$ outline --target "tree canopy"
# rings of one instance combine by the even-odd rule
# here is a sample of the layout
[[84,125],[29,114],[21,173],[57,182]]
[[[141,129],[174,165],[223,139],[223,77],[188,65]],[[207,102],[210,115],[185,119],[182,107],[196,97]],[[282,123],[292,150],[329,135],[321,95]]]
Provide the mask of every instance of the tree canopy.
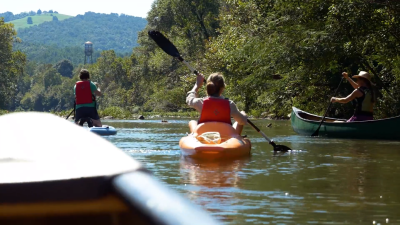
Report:
[[36,12],[32,11],[28,12],[24,12],[19,14],[14,14],[11,12],[0,13],[0,17],[2,17],[4,18],[4,22],[8,22],[14,20],[20,19],[28,16],[32,16],[36,15]]
[[12,44],[16,39],[16,33],[14,29],[12,24],[6,24],[3,18],[0,18],[0,108],[4,108],[7,106],[13,105],[16,102],[13,102],[15,96],[18,91],[18,81],[21,76],[25,62],[25,55],[18,51],[13,53],[12,48]]

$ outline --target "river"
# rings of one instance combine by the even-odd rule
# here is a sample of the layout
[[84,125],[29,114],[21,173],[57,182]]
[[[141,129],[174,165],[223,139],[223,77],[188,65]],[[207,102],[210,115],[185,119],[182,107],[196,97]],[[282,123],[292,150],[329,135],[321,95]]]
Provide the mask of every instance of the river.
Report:
[[[187,125],[188,120],[177,120],[169,119],[167,124],[160,120],[120,120],[107,121],[104,123],[118,128],[118,135],[105,138],[135,159],[139,160],[160,180],[209,212],[216,218],[227,224],[400,224],[400,178],[400,142],[390,141],[316,138],[300,136],[293,132],[289,121],[254,120],[254,123],[277,143],[286,145],[296,150],[282,155],[274,155],[272,148],[260,135],[249,127],[245,128],[243,134],[247,134],[253,144],[251,157],[236,160],[207,162],[190,160],[181,157],[178,142],[188,132]],[[270,128],[265,125],[272,123]]]

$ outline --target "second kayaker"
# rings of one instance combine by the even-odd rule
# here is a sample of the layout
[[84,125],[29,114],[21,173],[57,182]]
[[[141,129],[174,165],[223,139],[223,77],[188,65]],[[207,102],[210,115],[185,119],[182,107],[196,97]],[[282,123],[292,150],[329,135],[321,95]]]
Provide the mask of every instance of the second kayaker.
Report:
[[233,117],[236,122],[233,126],[239,135],[242,133],[243,127],[247,122],[247,114],[243,111],[240,112],[234,102],[228,99],[225,99],[222,95],[225,88],[225,79],[221,73],[213,73],[208,77],[206,86],[208,96],[204,98],[198,98],[198,90],[203,86],[204,80],[204,76],[201,74],[197,75],[196,83],[192,90],[187,93],[186,103],[191,107],[195,109],[201,113],[200,118],[198,121],[193,120],[189,122],[190,131],[192,134],[198,124],[206,122],[222,122],[231,124],[231,117]]

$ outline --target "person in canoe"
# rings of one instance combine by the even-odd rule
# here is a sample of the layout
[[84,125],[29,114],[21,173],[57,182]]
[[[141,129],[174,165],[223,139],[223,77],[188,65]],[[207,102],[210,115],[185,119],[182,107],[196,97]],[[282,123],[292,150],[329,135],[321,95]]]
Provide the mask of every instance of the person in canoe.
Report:
[[99,87],[97,83],[90,81],[90,75],[88,70],[82,69],[79,75],[80,81],[76,82],[74,89],[75,98],[76,106],[75,123],[78,125],[81,119],[89,118],[92,120],[93,126],[98,127],[102,127],[102,124],[96,108],[96,101],[95,96],[101,96],[102,94]]
[[371,76],[368,72],[360,71],[359,75],[355,75],[351,78],[357,79],[355,81],[347,76],[349,75],[345,72],[341,73],[349,82],[355,90],[351,94],[344,98],[332,97],[331,101],[341,103],[347,103],[351,101],[355,101],[355,108],[354,115],[346,122],[373,120],[373,110],[375,102],[375,94],[373,88],[374,84],[371,81]]
[[226,123],[231,124],[231,117],[233,117],[236,122],[233,126],[237,133],[241,134],[243,127],[247,122],[247,114],[243,111],[240,112],[234,102],[224,98],[222,94],[225,88],[225,81],[223,75],[220,73],[213,73],[208,77],[206,87],[208,96],[204,98],[198,98],[198,90],[203,86],[204,80],[204,76],[198,73],[196,83],[192,90],[187,93],[186,103],[191,107],[195,109],[201,113],[200,118],[198,121],[193,120],[189,122],[190,131],[192,134],[198,124],[206,122],[222,122]]

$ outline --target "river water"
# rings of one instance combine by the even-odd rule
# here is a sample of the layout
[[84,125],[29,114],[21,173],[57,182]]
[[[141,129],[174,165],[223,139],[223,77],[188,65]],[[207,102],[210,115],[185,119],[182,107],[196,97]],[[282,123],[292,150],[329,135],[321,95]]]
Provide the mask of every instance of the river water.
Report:
[[[108,121],[104,123],[118,128],[118,135],[106,138],[132,157],[140,161],[159,179],[188,198],[194,203],[201,206],[216,218],[227,224],[400,224],[400,142],[373,140],[362,140],[315,138],[300,136],[293,132],[289,121],[254,120],[254,123],[277,143],[287,145],[296,151],[280,155],[274,155],[272,148],[261,136],[249,127],[246,127],[243,134],[247,134],[253,144],[251,157],[236,160],[207,162],[190,160],[181,157],[178,142],[188,132],[187,125],[188,120],[177,120],[169,119],[168,123],[163,123],[159,120]],[[272,123],[270,129],[265,125]]]

